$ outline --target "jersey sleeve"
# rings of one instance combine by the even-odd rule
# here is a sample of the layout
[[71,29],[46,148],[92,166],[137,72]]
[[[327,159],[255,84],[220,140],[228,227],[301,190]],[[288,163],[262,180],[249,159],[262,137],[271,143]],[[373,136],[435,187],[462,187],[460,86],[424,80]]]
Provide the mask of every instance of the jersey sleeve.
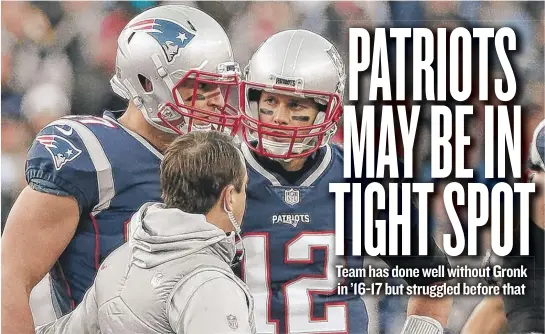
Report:
[[[61,120],[53,123],[44,128],[35,138],[28,152],[25,170],[26,181],[34,190],[59,196],[71,196],[76,199],[81,213],[91,209],[97,204],[98,198],[97,170],[89,151],[90,147],[88,137],[92,136],[94,140],[98,141],[87,127],[72,120]],[[85,130],[85,135],[81,134],[81,129]],[[74,127],[79,128],[77,132]]]

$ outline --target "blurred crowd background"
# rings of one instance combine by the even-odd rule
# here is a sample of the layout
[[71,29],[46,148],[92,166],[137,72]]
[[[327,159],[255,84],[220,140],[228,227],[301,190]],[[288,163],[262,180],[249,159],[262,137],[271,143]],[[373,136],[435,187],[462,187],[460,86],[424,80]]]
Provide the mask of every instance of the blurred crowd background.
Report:
[[[335,44],[347,63],[348,27],[375,27],[416,26],[439,27],[475,26],[492,27],[510,26],[516,29],[519,41],[516,62],[522,83],[518,84],[522,90],[519,103],[524,105],[524,148],[528,145],[534,127],[543,116],[544,70],[544,39],[543,2],[459,1],[394,2],[390,1],[370,2],[357,1],[343,2],[323,1],[279,2],[259,2],[135,1],[85,2],[81,1],[11,2],[3,1],[1,16],[1,123],[2,127],[1,148],[1,202],[2,226],[14,200],[25,185],[24,164],[27,149],[36,133],[49,122],[65,115],[74,114],[101,115],[105,109],[120,110],[125,108],[125,102],[114,95],[109,86],[109,79],[114,72],[117,36],[130,18],[146,9],[159,4],[178,3],[195,6],[207,12],[220,22],[231,39],[236,60],[244,66],[258,45],[275,32],[292,28],[303,28],[321,34]],[[373,329],[370,333],[398,333],[404,318],[407,297],[370,299],[369,309]],[[466,158],[466,166],[476,169],[477,182],[493,182],[482,178],[483,162],[483,103],[475,101],[476,116],[467,126],[474,139],[473,148]],[[459,330],[479,297],[469,298],[457,298],[449,327]],[[418,166],[420,181],[429,180],[429,138],[425,130],[419,139]],[[439,199],[431,203],[437,220],[436,233],[444,233],[445,214]],[[458,258],[454,262],[474,261],[478,263],[480,259],[474,257],[470,259]],[[426,114],[423,110],[419,126],[426,127]],[[338,132],[337,140],[342,141],[342,131]],[[488,243],[483,237],[483,247]]]

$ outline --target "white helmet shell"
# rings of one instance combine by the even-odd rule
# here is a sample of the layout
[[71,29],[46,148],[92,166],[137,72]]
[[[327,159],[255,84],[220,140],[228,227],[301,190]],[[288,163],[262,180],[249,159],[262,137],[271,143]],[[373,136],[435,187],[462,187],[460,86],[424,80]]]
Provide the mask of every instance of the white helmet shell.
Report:
[[202,72],[216,74],[220,77],[235,76],[234,84],[238,84],[237,74],[238,66],[234,61],[230,42],[225,32],[218,22],[202,11],[184,5],[167,5],[150,9],[138,15],[129,22],[119,36],[116,63],[116,74],[110,81],[115,94],[132,101],[140,110],[148,122],[155,127],[167,132],[187,131],[187,124],[182,115],[170,113],[169,118],[182,119],[180,129],[174,129],[161,119],[159,113],[164,103],[183,105],[183,101],[174,88],[187,77],[188,73],[197,74]]

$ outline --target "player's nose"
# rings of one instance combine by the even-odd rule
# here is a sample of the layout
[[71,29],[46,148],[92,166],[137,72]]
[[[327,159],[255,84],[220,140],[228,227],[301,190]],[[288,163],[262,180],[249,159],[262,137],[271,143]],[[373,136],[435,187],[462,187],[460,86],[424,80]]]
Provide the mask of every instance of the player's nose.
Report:
[[221,91],[221,90],[218,89],[217,91],[213,93],[208,96],[207,105],[211,107],[218,108],[223,108],[225,105],[225,99]]
[[289,122],[289,111],[286,107],[282,106],[280,106],[275,110],[274,114],[273,119],[274,124],[281,125],[287,125]]

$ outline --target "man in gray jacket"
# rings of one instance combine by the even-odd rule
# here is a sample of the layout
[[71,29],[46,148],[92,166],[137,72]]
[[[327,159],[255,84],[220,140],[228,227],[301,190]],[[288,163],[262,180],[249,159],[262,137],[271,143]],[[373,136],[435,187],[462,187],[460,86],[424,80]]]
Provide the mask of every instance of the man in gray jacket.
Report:
[[37,328],[37,333],[196,333],[201,334],[254,333],[253,310],[253,300],[246,285],[233,274],[230,266],[236,254],[235,240],[245,209],[247,175],[244,162],[231,137],[215,131],[189,133],[176,139],[166,151],[161,166],[161,185],[164,204],[154,203],[145,204],[132,218],[129,224],[129,241],[109,255],[101,265],[94,283],[87,292],[81,304],[69,314],[53,322]]

